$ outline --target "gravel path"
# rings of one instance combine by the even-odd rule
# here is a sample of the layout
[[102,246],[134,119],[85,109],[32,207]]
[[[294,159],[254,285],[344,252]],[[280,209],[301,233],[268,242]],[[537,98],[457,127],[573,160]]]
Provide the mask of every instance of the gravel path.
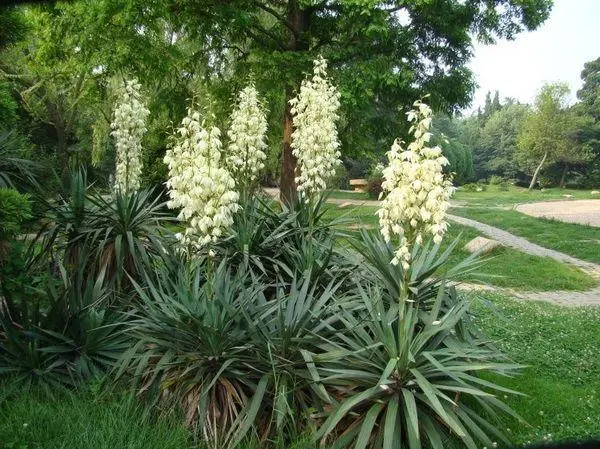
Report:
[[525,214],[537,217],[552,218],[562,221],[600,227],[600,200],[573,200],[569,201],[551,201],[516,205],[516,210]]

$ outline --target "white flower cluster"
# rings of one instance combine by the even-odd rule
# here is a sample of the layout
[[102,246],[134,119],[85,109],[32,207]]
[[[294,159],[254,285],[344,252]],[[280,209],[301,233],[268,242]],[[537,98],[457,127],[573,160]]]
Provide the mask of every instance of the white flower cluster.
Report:
[[188,227],[180,238],[183,245],[191,245],[198,248],[218,240],[233,223],[233,214],[238,208],[238,194],[234,189],[235,183],[233,178],[222,162],[220,132],[219,128],[213,127],[207,130],[200,121],[200,113],[188,108],[188,113],[177,130],[174,144],[167,152],[163,160],[170,170],[168,183],[170,199],[168,208],[180,208],[179,219],[188,222]]
[[327,180],[335,174],[335,169],[340,163],[339,141],[335,122],[339,119],[338,110],[340,105],[339,94],[336,89],[327,78],[327,61],[320,56],[314,62],[314,73],[312,78],[303,80],[300,91],[298,96],[290,101],[294,130],[291,143],[293,155],[298,159],[299,174],[295,179],[301,198],[308,199],[326,188]]
[[418,100],[414,105],[415,109],[408,113],[408,120],[413,123],[410,132],[414,137],[414,141],[408,145],[406,150],[401,147],[403,142],[396,140],[388,154],[389,165],[383,171],[382,195],[386,195],[381,208],[377,211],[382,235],[388,243],[394,235],[399,237],[400,243],[392,263],[397,265],[400,261],[406,270],[409,266],[411,255],[411,247],[414,242],[421,243],[425,234],[433,235],[434,242],[440,243],[447,227],[444,217],[449,205],[449,200],[454,190],[451,180],[443,174],[443,168],[450,162],[443,156],[440,146],[429,147],[428,143],[431,137],[429,130],[432,118],[432,112],[429,106]]
[[149,111],[142,102],[140,90],[141,86],[136,79],[123,82],[118,91],[118,96],[111,126],[112,130],[111,135],[115,138],[116,156],[115,189],[125,192],[137,190],[140,186],[140,178],[142,169],[141,156],[142,148],[141,144],[142,138],[147,130],[145,124]]
[[231,115],[231,124],[228,133],[229,140],[227,160],[227,164],[238,184],[250,184],[257,178],[258,174],[264,167],[266,143],[267,119],[259,99],[258,92],[253,85],[249,85],[239,93],[239,100]]

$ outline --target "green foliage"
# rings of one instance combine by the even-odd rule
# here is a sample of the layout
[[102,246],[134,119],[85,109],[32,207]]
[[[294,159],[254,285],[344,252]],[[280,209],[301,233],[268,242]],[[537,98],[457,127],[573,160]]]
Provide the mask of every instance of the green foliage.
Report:
[[468,192],[472,193],[477,192],[475,193],[484,192],[488,189],[487,188],[486,184],[480,183],[469,183],[464,185],[460,186],[460,191],[463,192]]
[[293,279],[296,272],[312,271],[313,282],[330,282],[333,267],[339,276],[348,270],[347,262],[335,247],[336,240],[340,233],[334,228],[330,218],[326,218],[326,194],[308,205],[297,199],[294,203],[281,205],[256,197],[250,198],[236,214],[230,236],[215,246],[214,250],[219,258],[227,259],[249,271],[257,278],[275,279],[279,276],[289,282]]
[[3,131],[0,127],[0,188],[14,187],[17,182],[22,185],[37,185],[34,176],[34,171],[37,165],[21,157],[26,144],[23,137],[12,131]]
[[14,43],[23,38],[28,30],[28,24],[20,9],[13,7],[5,7],[0,10],[0,50]]
[[104,276],[106,282],[114,285],[118,291],[128,285],[127,276],[137,277],[143,266],[148,266],[152,258],[162,251],[163,245],[159,238],[163,225],[169,218],[162,210],[164,206],[152,190],[142,190],[128,194],[118,193],[108,197],[99,192],[92,191],[87,178],[87,172],[81,168],[72,172],[68,182],[62,186],[62,192],[56,201],[46,201],[47,214],[50,225],[40,231],[41,242],[44,252],[41,256],[57,253],[67,268],[76,267],[85,261],[90,272],[90,276]]
[[531,188],[535,183],[541,169],[546,165],[558,162],[571,163],[586,161],[588,157],[587,153],[574,145],[571,137],[574,131],[579,125],[577,118],[574,114],[566,109],[566,97],[569,92],[568,86],[558,83],[545,85],[536,98],[534,111],[525,117],[517,142],[517,161],[525,171],[532,175]]
[[515,158],[517,150],[517,139],[523,120],[529,109],[528,105],[514,104],[508,104],[492,114],[485,123],[479,137],[477,147],[478,176],[485,176],[492,174],[507,178],[515,177],[519,173]]
[[494,394],[513,392],[483,380],[476,375],[480,370],[490,370],[506,374],[518,367],[514,364],[498,362],[500,355],[494,350],[488,348],[484,339],[465,341],[454,333],[455,325],[463,319],[468,312],[468,302],[453,297],[454,306],[448,310],[440,311],[446,295],[456,295],[453,291],[442,288],[428,313],[420,310],[418,301],[413,305],[390,303],[383,301],[377,290],[362,290],[364,316],[344,312],[345,329],[325,345],[326,349],[322,354],[306,354],[314,381],[331,394],[332,406],[315,437],[335,441],[335,447],[380,448],[405,447],[418,448],[424,443],[430,447],[442,448],[452,446],[459,440],[468,448],[477,448],[480,444],[492,446],[492,439],[506,441],[505,437],[488,420],[497,420],[497,412],[505,413],[509,410]]
[[[465,68],[474,36],[491,42],[495,37],[513,38],[520,31],[537,28],[549,16],[550,0],[500,1],[499,6],[480,0],[466,4],[447,2],[442,5],[409,1],[402,9],[410,24],[400,19],[395,8],[381,3],[340,0],[312,5],[294,0],[278,2],[236,0],[228,3],[161,0],[151,3],[133,0],[117,5],[107,0],[74,2],[60,2],[3,10],[3,17],[23,16],[29,28],[22,41],[3,51],[2,70],[10,76],[11,91],[18,92],[26,115],[21,126],[29,131],[40,152],[66,176],[70,164],[93,161],[104,172],[110,170],[110,143],[102,134],[110,120],[112,84],[124,76],[136,76],[147,91],[152,118],[144,144],[144,185],[153,186],[165,179],[160,161],[167,143],[165,129],[182,119],[187,99],[198,93],[210,93],[212,108],[222,129],[226,123],[226,106],[251,73],[268,104],[270,148],[267,167],[270,181],[277,177],[277,165],[282,150],[283,120],[286,104],[318,53],[330,60],[333,78],[343,97],[340,130],[344,155],[360,158],[384,151],[390,144],[390,136],[403,136],[406,132],[398,117],[398,106],[430,92],[435,109],[449,112],[468,105],[473,87],[472,73]],[[425,60],[445,70],[428,71]],[[16,21],[2,31],[17,30]]]
[[69,273],[60,265],[58,279],[47,279],[43,292],[21,291],[19,295],[5,297],[5,303],[0,311],[0,375],[7,376],[28,390],[32,385],[39,385],[49,393],[62,386],[72,386],[84,380],[95,378],[106,372],[129,345],[120,329],[122,317],[105,308],[110,296],[103,286],[103,278],[93,279],[87,277],[84,264],[75,268]]
[[445,170],[452,173],[455,183],[462,184],[472,179],[474,175],[473,158],[471,148],[461,142],[458,137],[458,130],[456,122],[444,115],[435,116],[432,128],[433,139],[432,144],[441,146],[444,156],[448,159],[449,163]]
[[27,195],[24,195],[13,189],[5,188],[0,188],[0,245],[13,238],[21,231],[23,224],[32,218],[31,209],[31,204]]
[[600,58],[597,59],[584,64],[584,68],[580,75],[583,82],[582,88],[577,92],[577,96],[581,101],[587,113],[596,121],[600,121]]

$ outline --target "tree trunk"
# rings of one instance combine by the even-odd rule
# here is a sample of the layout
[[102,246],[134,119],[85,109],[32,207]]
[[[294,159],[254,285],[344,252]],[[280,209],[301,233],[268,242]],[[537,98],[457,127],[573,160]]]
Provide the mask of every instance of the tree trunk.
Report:
[[533,177],[529,186],[529,190],[531,190],[534,186],[540,171],[547,158],[549,152],[545,152],[543,157],[540,163],[537,167],[534,173]]
[[565,188],[566,174],[567,176],[568,170],[568,163],[565,162],[559,185],[561,189],[562,188]]
[[[292,202],[297,197],[297,187],[295,182],[296,168],[296,158],[292,155],[291,141],[291,137],[293,130],[293,124],[289,101],[293,96],[297,85],[292,82],[288,82],[285,88],[285,99],[283,123],[283,142],[280,187],[280,197],[283,201]],[[294,52],[309,51],[309,42],[306,35],[309,28],[310,10],[300,8],[297,0],[289,0],[286,19],[289,27],[288,39],[286,47],[286,51]]]

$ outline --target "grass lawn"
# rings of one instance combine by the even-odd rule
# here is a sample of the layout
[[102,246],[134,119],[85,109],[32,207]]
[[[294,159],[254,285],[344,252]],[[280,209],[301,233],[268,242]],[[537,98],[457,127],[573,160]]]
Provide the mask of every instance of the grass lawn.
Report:
[[[491,253],[486,256],[486,263],[468,278],[470,282],[482,283],[524,291],[584,290],[594,287],[598,284],[594,279],[582,271],[576,268],[549,258],[543,258],[527,254],[511,248],[497,248]],[[362,227],[373,228],[378,227],[378,220],[375,215],[376,207],[370,206],[350,206],[342,208],[330,204],[327,214],[328,218],[341,220],[344,226],[353,229]],[[469,253],[463,248],[467,242],[481,234],[473,229],[450,222],[450,227],[442,245],[447,245],[460,236],[460,241],[456,250],[449,262],[449,267],[468,257]]]
[[498,227],[511,233],[525,238],[544,247],[556,250],[587,261],[600,263],[600,229],[595,227],[552,220],[532,217],[513,210],[490,209],[475,207],[466,207],[462,208],[453,208],[451,213],[472,219]]
[[128,406],[123,399],[96,394],[89,391],[70,393],[56,392],[54,401],[40,392],[21,392],[11,388],[10,383],[0,384],[0,447],[19,449],[49,448],[79,449],[83,448],[110,449],[124,448],[133,449],[179,449],[191,447],[188,441],[188,431],[166,420],[151,423],[144,419],[141,413]]
[[487,294],[493,305],[492,310],[480,306],[478,319],[481,327],[499,347],[513,360],[527,366],[522,375],[512,378],[494,377],[495,381],[528,395],[524,397],[509,397],[506,401],[524,418],[528,425],[509,419],[505,424],[516,443],[524,444],[551,440],[600,438],[600,353],[598,349],[600,345],[600,307],[567,308],[540,302],[524,302]]
[[358,192],[346,190],[332,190],[328,192],[329,198],[338,199],[366,200],[370,200],[369,193],[367,192]]
[[[205,445],[195,443],[190,433],[173,418],[159,418],[151,421],[138,409],[127,402],[122,395],[109,396],[104,394],[94,394],[90,390],[56,393],[53,399],[39,392],[27,392],[17,391],[7,383],[0,383],[0,449],[84,449],[88,448],[101,449],[210,449]],[[300,438],[295,445],[276,446],[277,449],[314,449],[307,438]],[[255,443],[241,444],[240,449],[259,449],[259,445]]]
[[551,188],[542,190],[527,190],[526,188],[511,186],[507,190],[503,191],[497,185],[488,185],[486,191],[478,192],[467,192],[463,191],[459,188],[453,196],[453,200],[468,203],[469,206],[473,206],[488,207],[513,205],[519,203],[559,200],[565,200],[565,195],[570,195],[575,199],[600,199],[599,195],[591,195],[591,190],[582,190]]

